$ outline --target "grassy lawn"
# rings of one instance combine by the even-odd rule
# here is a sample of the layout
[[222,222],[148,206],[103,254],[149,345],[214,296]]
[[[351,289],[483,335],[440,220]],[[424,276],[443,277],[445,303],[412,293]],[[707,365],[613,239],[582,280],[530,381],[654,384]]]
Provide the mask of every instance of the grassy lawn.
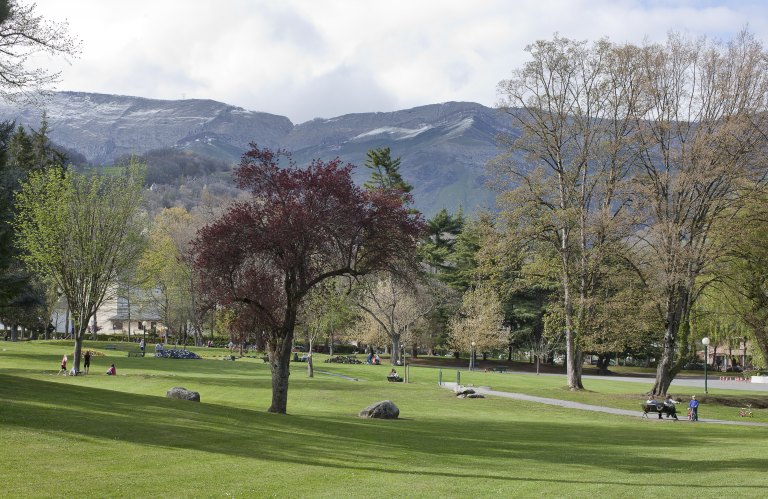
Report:
[[[701,497],[763,497],[768,486],[768,459],[764,451],[768,428],[648,422],[638,418],[569,410],[505,399],[456,399],[450,391],[437,388],[437,370],[413,367],[410,385],[388,383],[383,379],[391,367],[316,363],[316,370],[355,376],[359,382],[320,373],[310,380],[302,363],[292,371],[287,417],[266,413],[271,394],[268,366],[259,359],[222,360],[225,350],[203,350],[205,360],[128,358],[124,351],[104,350],[104,344],[86,344],[106,354],[93,358],[91,375],[79,377],[55,376],[61,355],[72,350],[70,342],[2,342],[0,348],[0,493],[4,497],[361,497],[589,496],[694,495]],[[559,378],[462,372],[462,382],[507,390],[635,409],[643,385],[589,379],[587,392],[574,394],[563,389]],[[362,407],[385,398],[397,403],[402,419],[394,421],[361,420],[355,416]],[[201,392],[201,404],[165,399],[164,393],[175,385]],[[702,405],[702,417],[716,417],[717,406]],[[103,375],[112,361],[119,369],[116,378]],[[444,380],[455,379],[455,370],[444,370]]]

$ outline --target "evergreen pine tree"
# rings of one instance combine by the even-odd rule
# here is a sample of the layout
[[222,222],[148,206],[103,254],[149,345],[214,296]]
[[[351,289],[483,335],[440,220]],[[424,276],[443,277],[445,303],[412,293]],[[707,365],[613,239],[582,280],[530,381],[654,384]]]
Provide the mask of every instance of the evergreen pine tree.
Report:
[[401,158],[399,157],[392,159],[391,152],[389,147],[372,149],[367,152],[367,158],[363,166],[371,170],[371,177],[369,181],[365,182],[364,187],[369,190],[380,189],[391,189],[398,190],[404,193],[408,193],[414,188],[403,179],[399,172]]

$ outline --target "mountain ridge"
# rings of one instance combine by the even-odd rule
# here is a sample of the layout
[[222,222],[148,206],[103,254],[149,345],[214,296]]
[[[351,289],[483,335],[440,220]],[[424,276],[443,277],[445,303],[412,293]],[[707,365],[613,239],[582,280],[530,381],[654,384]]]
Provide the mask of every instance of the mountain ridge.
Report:
[[[394,156],[402,157],[401,172],[406,180],[414,185],[413,194],[418,208],[429,214],[444,208],[454,211],[461,206],[468,211],[493,207],[494,195],[485,185],[485,163],[500,152],[496,142],[499,134],[516,134],[507,116],[497,110],[473,102],[448,102],[386,112],[353,113],[330,118],[317,118],[296,125],[285,116],[255,111],[208,99],[167,100],[128,96],[82,92],[56,92],[46,104],[45,112],[53,142],[83,154],[92,163],[110,164],[125,154],[140,154],[163,148],[175,148],[235,163],[251,144],[290,150],[300,164],[313,158],[330,159],[340,156],[344,161],[362,166],[368,149],[389,146]],[[44,109],[0,104],[0,120],[14,120],[21,125],[38,128],[42,119]],[[354,181],[362,183],[368,175],[367,169],[357,168]]]

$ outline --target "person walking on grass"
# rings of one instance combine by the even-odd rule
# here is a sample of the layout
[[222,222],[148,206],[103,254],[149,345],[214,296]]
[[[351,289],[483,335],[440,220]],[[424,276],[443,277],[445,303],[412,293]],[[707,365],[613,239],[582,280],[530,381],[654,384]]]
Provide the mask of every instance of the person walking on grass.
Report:
[[91,357],[91,353],[90,350],[87,350],[84,355],[83,373],[88,374],[90,366]]
[[678,419],[676,412],[675,404],[678,403],[671,398],[671,395],[667,395],[663,403],[663,409],[669,419],[671,416],[676,422]]
[[62,374],[66,376],[67,374],[67,365],[68,359],[66,353],[61,360],[60,371],[59,370],[58,375]]

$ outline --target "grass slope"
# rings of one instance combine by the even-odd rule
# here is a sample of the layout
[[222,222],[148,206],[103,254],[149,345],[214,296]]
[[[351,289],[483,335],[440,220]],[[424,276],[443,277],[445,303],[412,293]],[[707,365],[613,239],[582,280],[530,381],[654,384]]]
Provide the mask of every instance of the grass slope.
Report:
[[[436,370],[413,368],[411,385],[388,383],[383,380],[390,367],[317,364],[317,369],[357,377],[359,382],[322,374],[307,379],[303,364],[292,372],[287,416],[266,413],[271,394],[268,366],[258,359],[240,359],[234,362],[212,357],[197,361],[126,357],[124,352],[104,350],[101,344],[86,345],[106,353],[92,361],[92,375],[80,377],[55,376],[61,355],[72,348],[67,342],[0,343],[0,494],[4,497],[354,497],[566,496],[570,497],[668,495],[763,497],[768,483],[768,459],[763,451],[768,428],[646,422],[641,419],[563,409],[506,399],[463,400],[436,386]],[[638,389],[615,382],[594,383],[591,392],[574,395],[558,386],[557,378],[474,373],[463,373],[463,381],[564,398],[584,396],[623,405],[622,390]],[[383,399],[392,399],[401,409],[400,421],[361,420],[355,416],[362,407]],[[164,394],[172,386],[181,386],[201,392],[201,404],[165,399]],[[115,361],[119,375],[111,378],[102,374]],[[204,350],[208,356],[224,355],[224,351]],[[626,393],[627,407],[637,405]]]

